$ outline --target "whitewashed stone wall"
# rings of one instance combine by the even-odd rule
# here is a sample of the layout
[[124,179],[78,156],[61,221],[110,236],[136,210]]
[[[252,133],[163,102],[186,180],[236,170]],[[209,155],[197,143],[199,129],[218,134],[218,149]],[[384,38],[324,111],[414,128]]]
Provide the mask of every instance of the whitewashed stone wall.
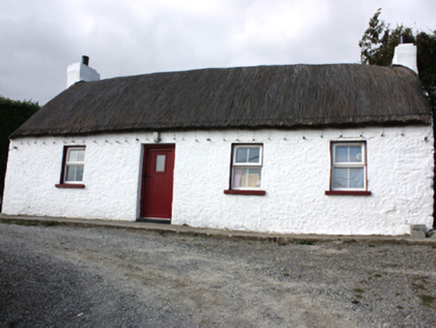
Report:
[[[114,135],[110,137],[98,136],[82,138],[56,138],[52,137],[36,138],[25,138],[12,141],[10,145],[7,171],[5,184],[3,212],[10,214],[19,214],[87,218],[123,220],[132,220],[136,218],[141,145],[134,136]],[[86,145],[84,179],[85,189],[61,189],[54,186],[60,182],[63,151],[65,145]]]
[[[308,130],[284,131],[280,130],[242,131],[202,131],[161,133],[161,143],[172,143],[176,145],[172,224],[225,229],[289,233],[344,234],[373,234],[396,235],[409,233],[411,224],[425,224],[429,230],[433,223],[433,136],[431,127],[415,127]],[[3,213],[122,220],[135,220],[139,214],[142,144],[153,143],[152,133],[137,134],[121,134],[108,136],[24,138],[11,141],[3,208]],[[328,196],[324,194],[329,187],[330,161],[330,141],[346,141],[366,140],[367,144],[368,176],[368,190],[372,191],[372,196]],[[231,143],[260,143],[264,145],[262,176],[262,189],[266,191],[266,196],[227,195],[222,192],[229,187]],[[86,189],[58,189],[54,185],[59,182],[64,145],[86,145],[84,182]]]

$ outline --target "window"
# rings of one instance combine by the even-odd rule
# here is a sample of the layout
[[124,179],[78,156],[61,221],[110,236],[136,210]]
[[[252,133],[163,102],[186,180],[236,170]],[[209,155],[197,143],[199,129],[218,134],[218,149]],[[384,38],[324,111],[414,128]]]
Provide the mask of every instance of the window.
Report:
[[65,163],[65,167],[64,182],[73,183],[82,182],[83,180],[84,165],[85,149],[84,147],[78,148],[74,147],[69,147],[67,150],[67,154]]
[[335,142],[331,144],[331,153],[332,157],[331,162],[331,180],[330,193],[326,194],[352,194],[355,190],[355,194],[368,195],[366,181],[366,142]]
[[79,146],[71,147],[69,146],[64,148],[63,164],[61,176],[61,183],[56,185],[56,187],[73,188],[82,188],[85,186],[81,183],[83,182],[84,169],[85,151],[85,147]]
[[261,185],[262,167],[262,145],[255,144],[251,145],[232,145],[232,156],[230,186],[230,190],[225,191],[226,194],[240,194],[265,195],[264,191],[260,190]]

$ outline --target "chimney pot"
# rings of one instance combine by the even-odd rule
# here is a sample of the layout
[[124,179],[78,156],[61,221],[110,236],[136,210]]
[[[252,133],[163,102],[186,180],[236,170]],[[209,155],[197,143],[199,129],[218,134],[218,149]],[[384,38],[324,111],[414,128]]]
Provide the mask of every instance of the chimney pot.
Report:
[[401,44],[405,44],[410,43],[409,40],[409,36],[407,35],[402,35],[401,37],[400,35],[399,43]]
[[82,58],[82,63],[87,66],[89,65],[89,57],[85,55],[83,55]]

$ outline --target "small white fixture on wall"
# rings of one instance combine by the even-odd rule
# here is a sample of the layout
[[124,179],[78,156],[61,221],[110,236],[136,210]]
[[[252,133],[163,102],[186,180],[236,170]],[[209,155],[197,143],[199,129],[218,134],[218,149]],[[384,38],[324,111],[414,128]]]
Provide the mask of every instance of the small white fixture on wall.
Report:
[[160,132],[153,132],[153,140],[155,143],[159,143],[161,140],[160,136]]

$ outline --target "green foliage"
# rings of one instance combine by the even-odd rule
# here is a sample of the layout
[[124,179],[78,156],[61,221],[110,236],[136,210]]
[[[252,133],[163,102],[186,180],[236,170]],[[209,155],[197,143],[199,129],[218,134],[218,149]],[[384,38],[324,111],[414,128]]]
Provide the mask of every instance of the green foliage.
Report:
[[[361,48],[361,62],[368,64],[375,64],[376,60],[379,60],[379,56],[380,46],[381,40],[388,38],[386,27],[383,21],[378,20],[381,13],[381,7],[378,10],[370,20],[368,29],[365,32],[359,44]],[[377,59],[373,58],[377,56]]]
[[415,37],[411,28],[407,28],[401,25],[392,30],[384,22],[379,20],[379,17],[381,13],[381,7],[378,10],[370,20],[368,29],[365,32],[359,44],[361,48],[361,62],[367,64],[373,65],[388,66],[391,64],[393,57],[395,48],[399,43],[399,37],[407,35],[409,42],[415,42]]
[[38,104],[30,101],[14,101],[4,97],[0,96],[0,196],[3,194],[4,182],[9,145],[9,135],[13,133],[17,129],[32,115],[41,107]]
[[428,95],[434,113],[436,113],[436,31],[434,31],[433,34],[428,34],[424,32],[421,32],[416,35],[417,55],[417,62],[419,74],[419,78],[422,84]]
[[436,112],[436,30],[432,33],[420,32],[414,33],[413,29],[400,25],[393,29],[378,18],[382,12],[380,7],[369,22],[369,26],[359,43],[361,50],[361,62],[364,64],[387,66],[391,65],[395,47],[399,44],[399,40],[401,36],[407,36],[409,42],[414,43],[417,47],[417,63],[419,74],[419,78],[427,94],[435,114]]

